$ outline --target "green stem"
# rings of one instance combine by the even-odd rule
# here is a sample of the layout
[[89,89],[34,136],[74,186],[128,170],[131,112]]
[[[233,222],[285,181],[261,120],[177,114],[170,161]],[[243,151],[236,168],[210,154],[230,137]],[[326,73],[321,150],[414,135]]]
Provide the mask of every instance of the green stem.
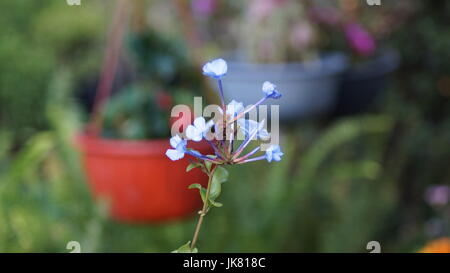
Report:
[[215,168],[210,172],[208,174],[209,177],[207,189],[203,206],[202,210],[198,213],[200,214],[193,237],[192,242],[190,247],[192,252],[195,247],[198,237],[203,221],[203,219],[206,214],[208,210],[209,199],[211,184],[215,169]]

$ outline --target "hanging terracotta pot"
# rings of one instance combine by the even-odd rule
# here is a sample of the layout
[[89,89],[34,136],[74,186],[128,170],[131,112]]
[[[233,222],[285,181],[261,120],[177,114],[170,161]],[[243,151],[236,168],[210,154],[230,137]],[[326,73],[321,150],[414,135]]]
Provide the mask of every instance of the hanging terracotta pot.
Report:
[[[82,133],[77,136],[77,143],[81,153],[81,157],[92,192],[95,198],[107,199],[111,216],[116,220],[132,222],[158,222],[182,218],[194,213],[201,205],[202,201],[197,191],[187,189],[190,184],[199,183],[206,187],[208,177],[197,168],[186,174],[186,168],[189,163],[187,154],[184,159],[174,162],[164,154],[169,147],[169,139],[139,140],[101,139],[103,122],[102,114],[105,103],[110,97],[119,62],[128,15],[128,7],[129,1],[122,0],[118,2],[107,44],[102,71],[98,85],[90,121],[86,129],[86,133]],[[190,147],[202,153],[207,154],[211,152],[210,146],[206,143],[193,143]],[[191,115],[183,115],[181,119],[184,128],[191,123]],[[175,118],[171,118],[170,123],[174,122]]]
[[[168,139],[138,141],[107,139],[103,139],[82,134],[77,137],[77,142],[81,151],[81,156],[92,191],[95,198],[103,198],[108,201],[111,215],[114,219],[123,221],[142,222],[157,222],[181,218],[192,214],[201,207],[201,200],[197,191],[187,189],[191,183],[199,183],[206,187],[208,177],[197,168],[187,173],[186,168],[189,163],[187,154],[184,159],[173,162],[164,154],[169,147]],[[210,147],[206,142],[192,144],[192,148],[206,154],[210,151]]]

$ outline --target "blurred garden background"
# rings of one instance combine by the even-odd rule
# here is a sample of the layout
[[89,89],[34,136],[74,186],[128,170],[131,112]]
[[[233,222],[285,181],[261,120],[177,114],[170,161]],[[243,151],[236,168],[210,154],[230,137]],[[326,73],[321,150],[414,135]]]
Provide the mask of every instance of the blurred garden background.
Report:
[[[206,219],[198,244],[200,252],[370,252],[365,248],[369,241],[379,241],[382,252],[416,252],[433,240],[450,237],[450,3],[444,0],[426,1],[407,0],[381,1],[381,6],[371,6],[362,0],[250,0],[219,0],[121,1],[81,0],[79,5],[69,5],[67,1],[39,0],[0,1],[0,243],[0,252],[69,252],[65,245],[70,241],[80,241],[82,252],[169,252],[191,239],[196,219],[196,207],[180,216],[159,220],[110,215],[111,201],[120,207],[121,200],[94,198],[92,171],[114,174],[115,168],[85,158],[97,155],[79,141],[82,132],[89,132],[115,147],[127,143],[166,143],[170,135],[170,108],[177,104],[193,105],[193,96],[202,96],[205,103],[217,103],[216,88],[201,75],[201,65],[211,59],[221,57],[229,61],[229,74],[224,80],[224,86],[234,98],[246,102],[261,93],[246,81],[256,82],[259,87],[265,79],[278,84],[284,99],[280,100],[281,142],[285,156],[281,162],[269,165],[263,162],[230,167],[230,180],[223,185],[222,208],[212,211]],[[168,172],[171,162],[162,152],[160,162],[168,166],[156,169],[149,166],[146,185],[164,183],[155,172]],[[130,176],[114,184],[115,191],[133,191],[133,170],[124,165]],[[160,206],[149,208],[138,205],[137,210],[162,210]],[[198,193],[183,187],[177,194]],[[109,181],[103,181],[102,190],[108,193]]]

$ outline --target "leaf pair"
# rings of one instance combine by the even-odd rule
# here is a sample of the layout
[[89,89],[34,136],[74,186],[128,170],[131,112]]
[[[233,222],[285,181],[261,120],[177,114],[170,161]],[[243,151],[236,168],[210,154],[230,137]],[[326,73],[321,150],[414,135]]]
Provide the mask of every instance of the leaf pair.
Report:
[[[199,167],[203,170],[202,171],[208,175],[209,175],[211,171],[212,163],[211,161],[205,161],[203,165],[201,162],[195,161],[191,161],[191,163],[187,166],[186,171],[187,172],[191,171],[191,170],[196,168]],[[215,158],[212,156],[208,156],[213,158]]]
[[[227,181],[228,177],[228,172],[225,168],[218,166],[217,166],[214,171],[213,176],[211,179],[210,191],[208,201],[210,205],[217,207],[221,207],[223,204],[215,201],[219,196],[221,192],[221,184]],[[195,184],[191,184],[188,188],[190,189],[194,189],[194,188],[199,190],[201,197],[204,203],[206,202],[206,197],[207,189],[206,189],[196,182]]]

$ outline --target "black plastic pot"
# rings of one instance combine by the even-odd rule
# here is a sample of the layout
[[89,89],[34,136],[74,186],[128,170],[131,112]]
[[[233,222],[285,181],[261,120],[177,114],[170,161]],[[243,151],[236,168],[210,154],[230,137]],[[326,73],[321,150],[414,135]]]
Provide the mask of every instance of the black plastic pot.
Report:
[[399,65],[399,56],[395,50],[390,49],[386,49],[381,51],[376,57],[368,61],[351,66],[344,74],[340,89],[338,95],[335,113],[338,115],[351,115],[361,113],[367,110],[386,89],[388,85],[390,77]]

